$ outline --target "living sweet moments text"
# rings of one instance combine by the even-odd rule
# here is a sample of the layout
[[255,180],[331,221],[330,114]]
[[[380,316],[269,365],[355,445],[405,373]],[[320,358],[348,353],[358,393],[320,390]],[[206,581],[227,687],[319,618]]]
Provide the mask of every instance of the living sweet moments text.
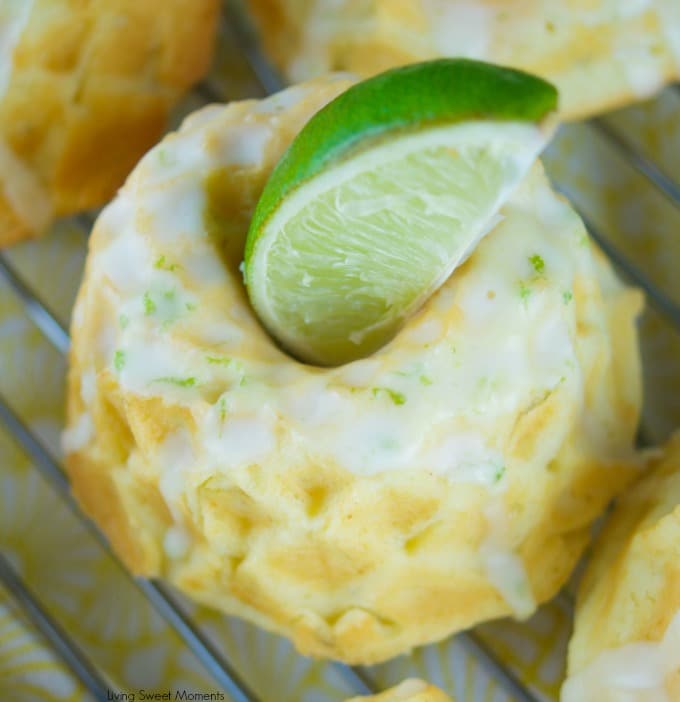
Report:
[[116,692],[112,690],[107,690],[107,700],[110,702],[160,702],[164,701],[181,702],[222,702],[226,700],[225,694],[221,692],[198,692],[182,689],[177,689],[157,692],[141,689],[132,692]]

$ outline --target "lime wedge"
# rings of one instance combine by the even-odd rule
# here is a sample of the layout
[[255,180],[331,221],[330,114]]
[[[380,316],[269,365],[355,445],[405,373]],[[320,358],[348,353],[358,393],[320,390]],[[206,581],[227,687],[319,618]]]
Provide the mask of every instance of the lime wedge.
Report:
[[525,73],[470,60],[444,59],[392,70],[351,87],[315,115],[299,133],[270,176],[254,214],[246,242],[244,272],[250,300],[265,327],[284,348],[304,362],[320,365],[337,365],[368,355],[390,340],[404,323],[465,259],[494,224],[500,207],[525,175],[550,137],[558,94],[552,85]]

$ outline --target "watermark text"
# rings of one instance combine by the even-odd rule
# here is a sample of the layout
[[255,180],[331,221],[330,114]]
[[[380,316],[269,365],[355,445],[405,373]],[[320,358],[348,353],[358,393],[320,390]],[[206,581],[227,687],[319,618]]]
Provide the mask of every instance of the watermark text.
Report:
[[226,698],[225,694],[219,691],[213,692],[197,692],[185,689],[169,689],[162,692],[147,690],[141,688],[135,691],[123,692],[118,692],[111,690],[107,690],[107,701],[112,702],[220,702],[224,702]]

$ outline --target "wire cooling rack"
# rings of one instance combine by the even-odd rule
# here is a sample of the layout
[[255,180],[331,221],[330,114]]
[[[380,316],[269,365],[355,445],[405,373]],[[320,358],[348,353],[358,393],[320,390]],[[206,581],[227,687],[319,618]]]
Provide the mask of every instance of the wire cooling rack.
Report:
[[[246,680],[233,661],[228,659],[199,624],[192,620],[180,599],[162,583],[128,577],[191,650],[217,686],[236,702],[272,702],[258,697],[253,689],[253,681]],[[116,689],[105,671],[94,664],[89,656],[53,617],[46,607],[24,581],[8,557],[4,554],[0,543],[0,582],[32,623],[95,700],[108,700]],[[14,438],[29,459],[70,510],[75,513],[95,539],[125,573],[124,568],[97,527],[81,513],[70,492],[68,481],[55,455],[14,411],[6,397],[0,394],[0,423]],[[65,355],[69,348],[69,336],[64,324],[21,273],[6,253],[0,253],[0,279],[23,306],[25,314],[58,352]],[[597,226],[586,211],[580,211],[581,215],[591,235],[623,275],[645,292],[648,302],[674,329],[680,331],[680,305]],[[680,210],[680,185],[628,138],[604,118],[589,121],[589,127],[675,207]],[[474,658],[497,683],[510,699],[526,702],[538,702],[540,698],[510,667],[505,665],[484,639],[473,631],[457,635],[457,641],[466,653]],[[244,18],[227,3],[223,15],[223,30],[232,35],[264,95],[282,88],[282,82],[260,52],[252,33]],[[343,677],[347,688],[357,694],[368,694],[379,691],[370,670],[328,662]],[[189,99],[186,111],[206,102],[224,101],[223,85],[213,77],[200,84]],[[81,215],[70,220],[74,226],[89,232],[94,215]],[[563,608],[570,612],[572,605],[570,595],[562,594],[559,601]],[[568,196],[572,195],[568,184],[555,181],[556,187]],[[674,86],[669,90],[676,90],[680,99],[680,88]]]

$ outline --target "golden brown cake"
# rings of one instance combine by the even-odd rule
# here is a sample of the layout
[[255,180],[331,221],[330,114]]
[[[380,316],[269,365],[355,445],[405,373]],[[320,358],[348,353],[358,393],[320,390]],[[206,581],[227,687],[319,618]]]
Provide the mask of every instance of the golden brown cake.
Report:
[[169,111],[184,91],[208,69],[216,25],[219,0],[144,0],[4,0],[0,5],[0,246],[41,233],[54,216],[65,215],[102,204],[113,195],[139,158],[162,134]]
[[650,96],[666,83],[680,77],[680,4],[675,0],[626,1],[622,0],[387,0],[247,0],[265,47],[279,68],[292,81],[302,80],[329,70],[349,70],[365,76],[399,65],[441,56],[465,56],[519,68],[543,76],[560,89],[562,116],[571,120]]
[[640,469],[632,448],[640,402],[639,364],[635,324],[642,296],[619,282],[604,258],[590,243],[580,220],[567,203],[553,193],[538,162],[499,214],[497,223],[472,254],[390,343],[368,358],[330,369],[306,366],[286,356],[264,332],[247,301],[239,266],[250,218],[267,177],[295,135],[316,111],[354,82],[344,75],[306,82],[269,98],[203,108],[144,157],[116,198],[102,213],[92,234],[86,272],[73,315],[65,454],[76,497],[103,529],[133,573],[166,578],[194,598],[290,637],[302,653],[364,663],[379,661],[487,619],[512,614],[525,618],[564,584],[588,540],[590,523]]
[[454,702],[451,698],[444,694],[441,690],[420,680],[414,679],[408,679],[397,686],[379,694],[365,697],[356,697],[346,702],[445,702]]
[[622,497],[598,540],[580,590],[576,611],[575,630],[569,647],[568,676],[562,691],[562,702],[677,702],[680,698],[680,432],[672,438],[662,455],[651,460],[653,472]]

